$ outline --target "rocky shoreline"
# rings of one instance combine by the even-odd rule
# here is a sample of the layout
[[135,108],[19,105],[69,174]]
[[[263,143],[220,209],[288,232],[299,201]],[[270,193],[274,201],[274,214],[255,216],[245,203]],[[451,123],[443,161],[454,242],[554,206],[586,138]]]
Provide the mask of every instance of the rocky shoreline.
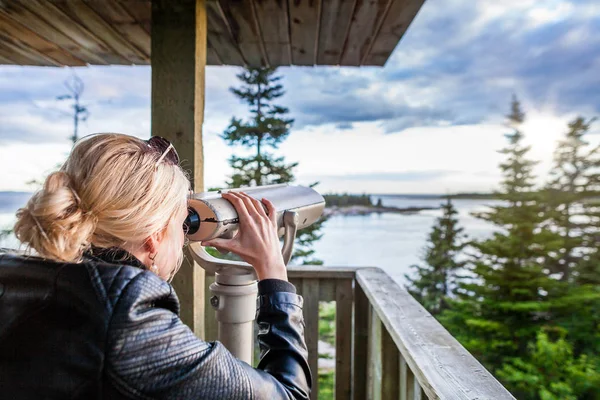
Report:
[[426,210],[432,210],[439,209],[439,207],[409,207],[405,208],[391,207],[363,206],[353,205],[355,206],[337,207],[339,206],[326,207],[322,215],[326,217],[338,215],[350,216],[357,215],[367,215],[375,213],[379,214],[382,213],[390,213],[413,214]]

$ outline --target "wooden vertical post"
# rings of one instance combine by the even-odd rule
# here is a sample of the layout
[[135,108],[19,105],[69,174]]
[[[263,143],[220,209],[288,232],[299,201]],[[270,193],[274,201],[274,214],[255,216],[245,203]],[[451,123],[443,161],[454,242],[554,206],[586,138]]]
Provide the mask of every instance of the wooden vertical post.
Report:
[[[204,110],[205,70],[207,51],[207,24],[205,0],[152,0],[152,41],[151,46],[152,68],[152,89],[151,126],[152,134],[164,137],[171,141],[179,153],[182,165],[190,177],[195,192],[204,190],[202,131]],[[173,282],[181,304],[181,319],[200,337],[204,337],[204,315],[205,311],[204,282],[204,271],[188,257]]]

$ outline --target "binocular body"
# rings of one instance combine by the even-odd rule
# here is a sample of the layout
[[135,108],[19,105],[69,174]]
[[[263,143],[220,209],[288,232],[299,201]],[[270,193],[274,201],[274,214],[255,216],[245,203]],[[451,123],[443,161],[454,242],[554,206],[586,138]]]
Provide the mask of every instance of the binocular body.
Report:
[[325,208],[325,200],[320,194],[311,188],[300,186],[291,186],[287,184],[272,185],[233,189],[229,189],[217,192],[206,192],[193,194],[188,202],[189,214],[186,223],[188,231],[187,236],[190,241],[195,242],[209,240],[215,238],[231,238],[235,236],[239,226],[239,220],[238,215],[234,207],[229,201],[222,198],[221,194],[226,192],[241,191],[258,200],[265,198],[272,202],[277,212],[278,235],[283,236],[285,232],[284,225],[285,225],[284,216],[286,212],[295,212],[297,216],[297,229],[301,229],[310,225],[318,220]]

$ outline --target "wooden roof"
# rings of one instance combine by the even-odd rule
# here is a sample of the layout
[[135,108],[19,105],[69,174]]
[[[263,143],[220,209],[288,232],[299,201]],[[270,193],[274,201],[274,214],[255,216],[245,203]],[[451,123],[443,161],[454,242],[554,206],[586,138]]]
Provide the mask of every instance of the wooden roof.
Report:
[[[383,66],[425,0],[207,0],[208,34],[208,65],[266,65],[270,66],[299,65],[336,65],[353,66],[368,65]],[[145,65],[151,63],[151,0],[0,0],[0,64],[51,66],[72,66],[120,64],[125,65]]]

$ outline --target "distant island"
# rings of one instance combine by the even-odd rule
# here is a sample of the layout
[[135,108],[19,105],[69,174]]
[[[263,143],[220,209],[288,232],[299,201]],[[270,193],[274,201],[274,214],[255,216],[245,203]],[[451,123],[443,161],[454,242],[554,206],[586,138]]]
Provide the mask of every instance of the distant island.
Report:
[[[323,196],[326,202],[326,207],[323,214],[326,217],[338,215],[366,215],[376,213],[389,213],[414,214],[422,211],[439,209],[443,201],[448,198],[452,200],[459,199],[467,199],[484,200],[495,199],[498,197],[491,193],[460,193],[447,195],[437,194],[384,194],[378,195],[360,194],[360,195],[344,193],[345,194],[326,194]],[[404,207],[383,206],[382,198],[386,197],[390,197],[414,199],[440,200],[440,205],[434,207],[430,206],[416,207],[418,206]],[[372,200],[373,197],[378,197],[378,201],[374,204]]]

